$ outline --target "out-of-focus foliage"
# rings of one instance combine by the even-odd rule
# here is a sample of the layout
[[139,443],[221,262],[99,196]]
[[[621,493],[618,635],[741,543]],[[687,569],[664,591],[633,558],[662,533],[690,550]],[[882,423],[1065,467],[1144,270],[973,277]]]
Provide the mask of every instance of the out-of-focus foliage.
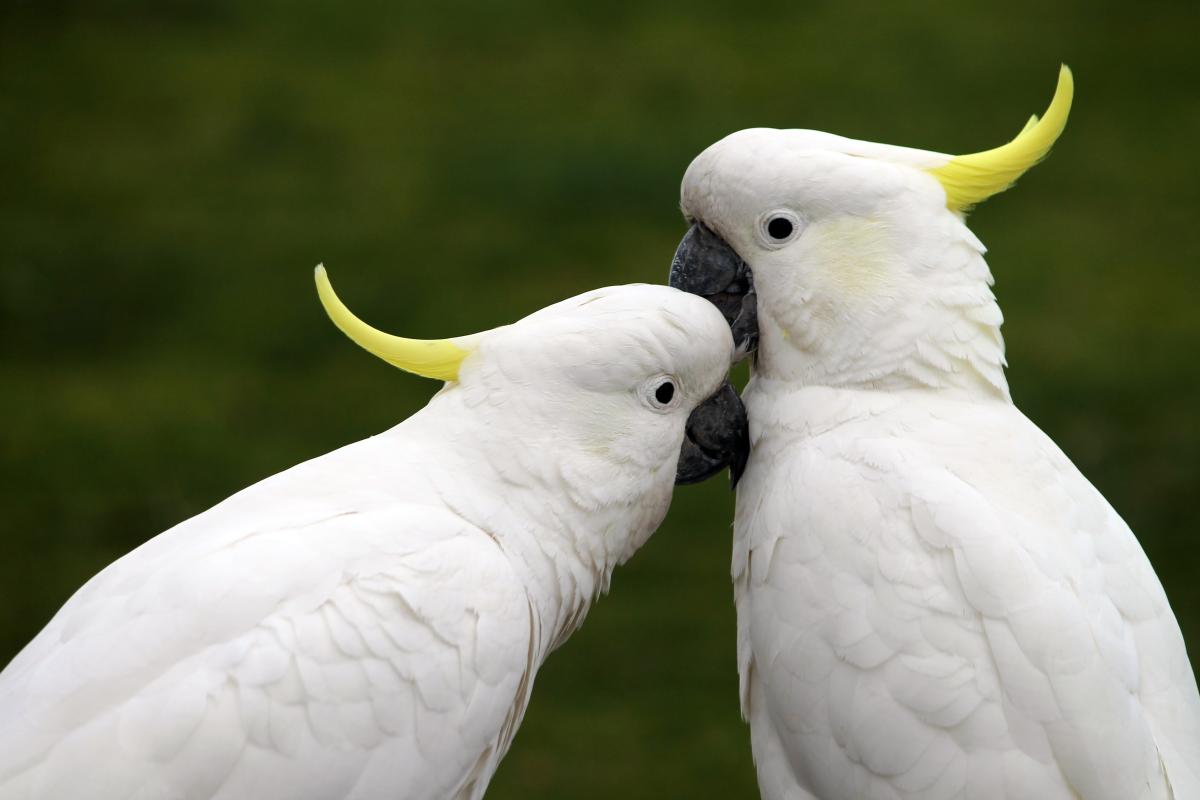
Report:
[[[1050,160],[971,217],[998,279],[1016,401],[1066,449],[1137,531],[1163,579],[1195,653],[1200,651],[1200,549],[1196,545],[1200,480],[1200,279],[1200,102],[1195,3],[778,3],[754,4],[606,2],[547,7],[537,3],[241,2],[214,0],[101,3],[21,0],[0,9],[0,664],[17,651],[82,582],[120,554],[258,478],[393,424],[420,406],[436,387],[373,361],[333,329],[316,304],[310,268],[324,260],[348,304],[379,327],[414,336],[446,336],[491,327],[597,285],[662,280],[683,227],[676,208],[678,182],[690,158],[721,135],[746,126],[813,127],[862,138],[961,153],[999,144],[1048,102],[1060,60],[1074,67],[1079,89],[1071,124]],[[540,676],[531,710],[490,798],[753,797],[748,733],[738,720],[728,559],[732,496],[717,482],[681,490],[665,528],[614,580],[614,592]]]

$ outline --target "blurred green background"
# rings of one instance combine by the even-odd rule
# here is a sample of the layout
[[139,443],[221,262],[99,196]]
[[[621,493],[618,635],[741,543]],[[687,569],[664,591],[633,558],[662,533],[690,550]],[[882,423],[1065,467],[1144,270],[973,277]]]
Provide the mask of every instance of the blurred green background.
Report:
[[[437,387],[384,366],[347,342],[323,317],[312,288],[311,267],[324,260],[348,304],[383,329],[416,336],[454,335],[494,326],[598,285],[662,280],[683,226],[677,210],[678,182],[692,156],[724,134],[748,126],[813,127],[860,138],[962,153],[1001,143],[1050,100],[1059,61],[1072,65],[1079,85],[1072,120],[1052,159],[971,217],[998,280],[1016,402],[1063,446],[1131,524],[1162,576],[1195,654],[1200,651],[1198,365],[1200,279],[1200,71],[1196,55],[1197,3],[756,3],[537,3],[9,2],[0,11],[0,664],[20,649],[80,583],[123,552],[261,477],[392,425],[420,406]],[[721,481],[681,490],[664,529],[614,580],[613,593],[540,675],[529,715],[493,785],[491,798],[755,797],[747,731],[738,719],[728,558],[732,498]]]

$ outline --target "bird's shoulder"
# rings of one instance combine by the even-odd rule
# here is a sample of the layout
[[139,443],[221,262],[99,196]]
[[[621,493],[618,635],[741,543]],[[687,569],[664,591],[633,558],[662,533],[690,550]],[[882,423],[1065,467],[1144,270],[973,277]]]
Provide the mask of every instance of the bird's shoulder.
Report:
[[747,622],[745,657],[755,656],[755,628],[760,629],[759,647],[786,647],[787,630],[808,630],[825,643],[816,649],[831,656],[830,672],[869,670],[880,676],[892,699],[913,715],[914,730],[939,717],[961,732],[993,725],[1036,758],[1055,757],[1072,787],[1095,788],[1099,796],[1162,783],[1159,755],[1189,786],[1197,759],[1200,703],[1179,630],[1159,581],[1130,529],[1054,443],[1011,405],[897,404],[860,408],[848,400],[837,413],[759,432],[764,460],[751,464],[739,490],[735,570]]
[[219,786],[246,786],[265,773],[295,783],[295,796],[337,796],[409,770],[437,792],[459,786],[475,770],[492,770],[523,709],[534,666],[530,663],[531,619],[528,597],[510,562],[490,536],[441,506],[362,499],[359,505],[327,503],[284,491],[286,504],[269,485],[263,493],[234,498],[185,523],[114,563],[85,586],[0,676],[5,712],[0,728],[6,758],[0,773],[53,775],[70,782],[72,772],[54,765],[76,763],[82,749],[126,770],[131,779],[169,783],[207,759],[225,765]]

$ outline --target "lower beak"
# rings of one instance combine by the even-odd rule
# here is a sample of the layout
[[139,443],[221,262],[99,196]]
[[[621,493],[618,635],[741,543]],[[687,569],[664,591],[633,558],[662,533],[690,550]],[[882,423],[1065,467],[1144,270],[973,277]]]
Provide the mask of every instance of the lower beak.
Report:
[[735,488],[745,468],[750,450],[748,424],[745,408],[731,384],[727,380],[718,391],[694,409],[688,419],[677,469],[676,484],[688,484],[702,481],[729,466],[731,478],[731,488]]
[[757,302],[751,270],[744,260],[719,236],[701,223],[694,223],[678,246],[670,269],[669,286],[702,296],[714,304],[724,315],[731,328],[736,348],[734,360],[739,360],[758,346]]

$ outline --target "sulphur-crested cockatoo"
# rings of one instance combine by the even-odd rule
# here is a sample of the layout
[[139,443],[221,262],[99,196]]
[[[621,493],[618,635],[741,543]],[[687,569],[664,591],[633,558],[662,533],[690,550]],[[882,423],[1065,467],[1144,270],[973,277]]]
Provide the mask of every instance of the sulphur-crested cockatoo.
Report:
[[726,380],[733,340],[721,314],[700,298],[661,285],[597,289],[485,334],[435,341],[406,340],[373,330],[345,309],[318,268],[320,298],[337,325],[357,343],[400,368],[448,382],[426,407],[393,429],[270,477],[153,539],[105,569],[73,596],[40,634],[0,673],[0,798],[190,800],[194,799],[480,798],[521,721],[537,670],[549,653],[575,630],[614,569],[644,542],[665,515],[675,481],[698,480],[730,463],[736,476],[748,448],[743,409]]
[[682,181],[682,209],[693,225],[676,254],[671,284],[707,295],[723,310],[743,351],[758,347],[746,400],[753,452],[738,490],[733,561],[743,710],[749,721],[760,786],[765,798],[1001,798],[1115,800],[1200,797],[1200,700],[1179,628],[1160,583],[1129,527],[1052,442],[1012,404],[1005,378],[1001,322],[982,245],[963,223],[968,208],[1005,188],[1046,155],[1066,123],[1074,88],[1065,66],[1049,109],[1005,146],[960,157],[847,139],[815,131],[751,129],[732,134],[697,156]]

